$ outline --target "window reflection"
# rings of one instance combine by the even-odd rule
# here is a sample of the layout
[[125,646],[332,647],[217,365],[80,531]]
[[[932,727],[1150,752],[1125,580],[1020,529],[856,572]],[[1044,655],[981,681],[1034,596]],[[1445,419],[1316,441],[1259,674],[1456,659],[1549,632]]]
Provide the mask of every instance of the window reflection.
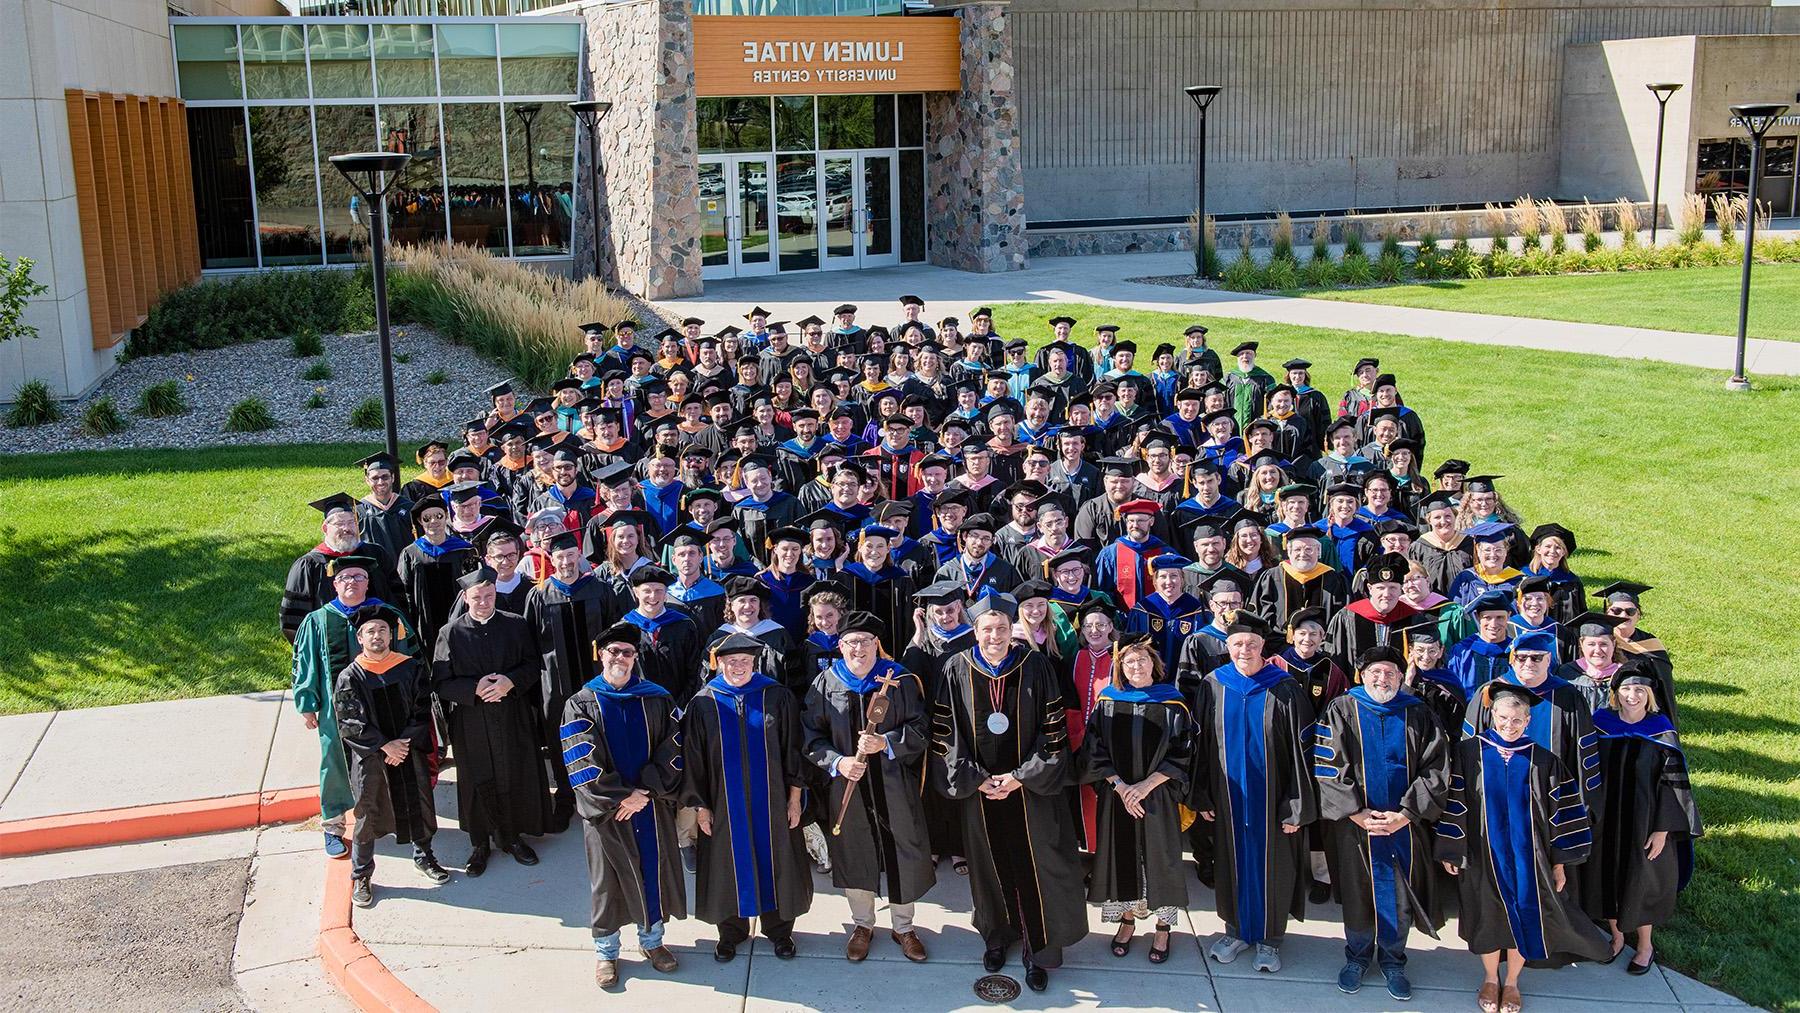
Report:
[[253,107],[249,111],[250,134],[258,217],[258,229],[263,267],[320,263],[319,223],[310,111],[305,106]]
[[503,253],[507,250],[506,195],[498,103],[452,104],[443,107],[451,241]]
[[327,263],[352,262],[363,258],[368,240],[368,211],[351,185],[328,161],[330,155],[371,150],[378,148],[373,107],[366,105],[321,105],[314,110],[318,149],[317,170],[324,210],[324,244]]
[[439,162],[441,147],[439,142],[437,105],[433,104],[381,105],[378,111],[378,130],[382,150],[411,153],[413,157],[387,196],[390,237],[397,243],[414,243],[445,238],[445,206]]
[[[576,139],[575,121],[563,104],[508,104],[506,123],[508,166],[511,179],[511,213],[515,256],[568,254],[573,212],[572,172]],[[539,107],[537,114],[526,112]]]
[[253,100],[261,98],[309,98],[306,74],[305,40],[300,25],[249,24],[241,26],[245,81],[248,97]]
[[372,27],[372,43],[374,51],[378,94],[382,97],[407,97],[434,96],[437,92],[433,59],[434,48],[432,27],[428,25],[379,24]]
[[777,166],[777,220],[780,237],[779,269],[783,271],[813,269],[819,266],[816,157],[809,156],[784,156]]
[[255,267],[254,226],[244,115],[242,107],[216,108],[188,108],[190,156],[193,176],[199,245],[204,268]]
[[314,98],[366,98],[374,95],[370,68],[369,26],[360,24],[317,24],[308,26],[307,33],[313,80]]

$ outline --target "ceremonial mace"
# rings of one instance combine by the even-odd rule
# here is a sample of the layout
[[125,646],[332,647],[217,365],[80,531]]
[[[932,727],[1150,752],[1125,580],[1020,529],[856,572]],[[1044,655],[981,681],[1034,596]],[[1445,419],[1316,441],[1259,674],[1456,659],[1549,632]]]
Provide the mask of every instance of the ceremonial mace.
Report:
[[[882,677],[877,680],[882,684],[880,690],[870,699],[866,709],[864,732],[877,727],[886,717],[890,704],[888,689],[898,681],[891,677]],[[832,834],[836,836],[841,835],[842,826],[858,786],[856,783],[849,783],[832,829]],[[873,753],[864,754],[859,748],[857,755],[858,760]]]

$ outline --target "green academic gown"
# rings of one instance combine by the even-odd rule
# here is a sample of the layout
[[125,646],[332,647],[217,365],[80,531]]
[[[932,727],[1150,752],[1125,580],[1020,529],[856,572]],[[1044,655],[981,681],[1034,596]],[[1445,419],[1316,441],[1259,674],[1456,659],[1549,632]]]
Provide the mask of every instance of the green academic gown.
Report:
[[[330,820],[349,812],[355,805],[344,748],[339,733],[332,690],[337,676],[361,651],[348,618],[355,609],[334,600],[306,615],[295,635],[291,689],[297,712],[320,715],[317,731],[320,743],[320,793],[322,818]],[[420,649],[412,623],[397,609],[385,603],[378,603],[393,614],[397,635],[392,650],[414,657]]]

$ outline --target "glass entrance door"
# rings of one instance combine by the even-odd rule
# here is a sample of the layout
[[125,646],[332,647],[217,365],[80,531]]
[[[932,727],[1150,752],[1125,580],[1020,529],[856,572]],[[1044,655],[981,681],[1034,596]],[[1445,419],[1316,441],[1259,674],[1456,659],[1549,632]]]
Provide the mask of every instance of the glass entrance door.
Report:
[[703,161],[699,165],[699,201],[702,225],[701,244],[703,277],[730,277],[773,273],[775,265],[772,253],[771,202],[772,157],[755,154]]
[[895,166],[896,154],[889,151],[859,151],[825,154],[821,159],[821,214],[823,221],[824,265],[825,269],[851,269],[899,264],[898,223],[894,211],[898,203],[898,181]]

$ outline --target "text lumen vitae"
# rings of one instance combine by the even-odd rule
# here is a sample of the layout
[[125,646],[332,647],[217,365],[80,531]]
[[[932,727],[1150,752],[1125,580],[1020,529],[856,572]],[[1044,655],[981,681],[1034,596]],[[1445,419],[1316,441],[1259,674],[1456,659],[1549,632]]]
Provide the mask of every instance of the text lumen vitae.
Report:
[[743,42],[743,63],[811,63],[816,61],[832,63],[887,63],[904,61],[904,41],[751,41]]

